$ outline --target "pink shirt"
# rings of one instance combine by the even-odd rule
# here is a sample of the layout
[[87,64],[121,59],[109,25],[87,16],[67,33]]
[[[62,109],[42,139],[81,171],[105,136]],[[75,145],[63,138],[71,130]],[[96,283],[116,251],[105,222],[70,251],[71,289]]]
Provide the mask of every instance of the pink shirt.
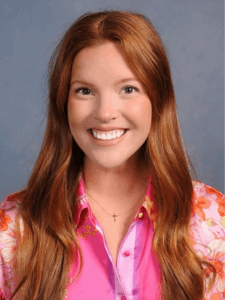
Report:
[[[82,173],[80,173],[78,186],[76,191],[77,201],[75,222],[79,242],[83,253],[84,263],[81,275],[75,280],[73,279],[79,266],[71,266],[65,295],[65,299],[70,300],[74,299],[79,300],[93,299],[93,295],[99,300],[160,300],[160,288],[161,275],[160,266],[151,245],[157,213],[156,208],[151,190],[150,175],[148,181],[144,202],[139,208],[135,217],[129,229],[120,246],[117,259],[117,266],[114,264],[101,227],[94,216],[86,199],[84,183]],[[196,253],[211,261],[217,269],[217,275],[216,282],[211,291],[205,294],[205,300],[220,300],[225,299],[225,197],[217,190],[200,182],[194,182],[194,202],[190,224],[190,233]],[[1,204],[0,213],[0,299],[9,299],[15,286],[13,274],[12,262],[16,247],[16,241],[13,230],[15,217],[19,202],[13,201],[17,208],[4,211],[12,206],[12,201],[8,201],[9,197],[6,197]],[[198,243],[206,245],[211,249],[211,254],[208,249]]]

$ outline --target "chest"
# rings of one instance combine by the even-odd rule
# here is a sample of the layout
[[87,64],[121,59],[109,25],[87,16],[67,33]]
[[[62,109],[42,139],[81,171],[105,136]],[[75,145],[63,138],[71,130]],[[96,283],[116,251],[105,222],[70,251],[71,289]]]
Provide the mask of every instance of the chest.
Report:
[[101,224],[102,230],[103,228],[104,235],[107,245],[112,257],[114,263],[116,266],[117,260],[117,258],[120,246],[125,236],[127,231],[121,227],[119,230],[112,229],[112,227],[110,228],[107,226],[102,226]]
[[120,247],[120,246],[128,231],[131,225],[136,214],[136,211],[135,211],[127,217],[122,216],[117,218],[116,222],[114,222],[114,218],[109,216],[110,217],[104,216],[103,218],[102,213],[100,216],[96,217],[103,230],[105,239],[109,250],[111,254],[113,261],[116,266],[117,262],[117,258]]

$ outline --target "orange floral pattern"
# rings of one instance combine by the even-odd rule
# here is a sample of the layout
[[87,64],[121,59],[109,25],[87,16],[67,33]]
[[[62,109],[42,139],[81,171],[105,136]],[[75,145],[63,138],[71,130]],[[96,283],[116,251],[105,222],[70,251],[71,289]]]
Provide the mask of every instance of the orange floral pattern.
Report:
[[194,209],[195,213],[199,215],[199,217],[205,221],[205,214],[203,209],[209,208],[211,204],[211,202],[207,199],[201,196],[197,198],[197,203],[194,203]]
[[8,223],[12,222],[11,218],[6,214],[4,210],[0,208],[0,230],[5,231],[8,229]]
[[[225,228],[223,218],[223,207],[225,199],[224,195],[215,189],[200,182],[194,182],[194,189],[195,193],[193,201],[193,214],[191,220],[191,238],[194,238],[193,246],[197,254],[211,263],[216,268],[216,281],[212,289],[206,293],[204,300],[220,300],[224,299],[225,289]],[[205,286],[207,287],[210,279],[213,275],[210,268],[204,268],[205,280]]]
[[225,215],[225,199],[220,197],[216,200],[216,202],[219,206],[218,211],[219,212],[220,216],[224,217]]

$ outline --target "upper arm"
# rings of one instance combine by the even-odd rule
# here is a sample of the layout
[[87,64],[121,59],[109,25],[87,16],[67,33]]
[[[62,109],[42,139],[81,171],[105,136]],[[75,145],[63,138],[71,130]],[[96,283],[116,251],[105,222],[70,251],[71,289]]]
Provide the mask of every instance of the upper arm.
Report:
[[17,244],[15,230],[15,218],[16,212],[14,203],[9,201],[7,196],[2,202],[0,206],[0,300],[5,299],[9,299],[11,295],[11,292],[14,287],[15,278],[14,275],[13,260],[16,252]]
[[[192,221],[192,226],[194,234],[194,247],[198,255],[202,257],[214,265],[216,272],[216,280],[214,286],[207,294],[205,299],[222,299],[225,294],[225,196],[215,189],[198,181],[194,186],[194,215]],[[206,271],[207,277],[206,283],[212,275],[212,272],[207,267]]]

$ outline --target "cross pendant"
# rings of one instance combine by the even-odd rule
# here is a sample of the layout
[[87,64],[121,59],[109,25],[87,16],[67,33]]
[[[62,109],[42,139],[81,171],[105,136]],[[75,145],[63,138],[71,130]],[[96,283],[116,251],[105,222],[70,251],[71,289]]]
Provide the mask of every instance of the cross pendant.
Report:
[[114,213],[113,218],[114,216],[114,222],[117,220],[115,218],[118,216]]

